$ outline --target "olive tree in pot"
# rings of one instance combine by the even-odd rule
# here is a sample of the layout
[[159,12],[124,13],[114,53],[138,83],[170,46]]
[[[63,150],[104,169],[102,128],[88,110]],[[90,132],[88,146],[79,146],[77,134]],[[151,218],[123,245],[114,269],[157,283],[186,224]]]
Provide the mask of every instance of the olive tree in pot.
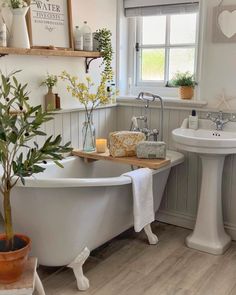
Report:
[[187,72],[182,73],[178,72],[171,81],[171,86],[174,86],[179,87],[179,97],[182,99],[192,99],[192,98],[194,95],[194,88],[196,85],[196,81],[195,83],[194,77],[191,73]]
[[[71,151],[70,143],[61,146],[61,136],[47,138],[41,147],[33,140],[37,136],[46,136],[46,134],[40,130],[41,125],[46,122],[53,119],[49,113],[43,111],[41,105],[35,106],[30,106],[27,89],[27,84],[23,85],[19,83],[15,75],[20,71],[17,71],[7,76],[0,74],[0,162],[2,166],[0,169],[0,193],[3,199],[2,211],[4,219],[5,233],[0,235],[0,283],[11,283],[19,279],[24,269],[24,265],[27,259],[31,245],[31,241],[29,237],[19,234],[14,234],[10,199],[12,190],[19,180],[24,186],[25,178],[37,173],[43,172],[46,169],[39,164],[49,159],[55,162],[60,167],[64,167],[58,162],[63,158],[63,154]],[[29,147],[29,142],[33,142],[33,146]]]

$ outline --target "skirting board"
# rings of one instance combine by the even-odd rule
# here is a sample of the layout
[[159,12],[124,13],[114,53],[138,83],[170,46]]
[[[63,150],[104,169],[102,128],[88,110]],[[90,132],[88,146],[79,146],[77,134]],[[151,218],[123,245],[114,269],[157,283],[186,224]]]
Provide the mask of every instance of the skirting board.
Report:
[[[193,229],[194,227],[195,222],[195,218],[194,216],[190,216],[183,214],[175,212],[161,210],[160,209],[156,215],[156,220],[158,220],[158,221],[170,224],[189,229]],[[236,225],[227,223],[225,223],[225,229],[232,238],[232,240],[236,241]]]

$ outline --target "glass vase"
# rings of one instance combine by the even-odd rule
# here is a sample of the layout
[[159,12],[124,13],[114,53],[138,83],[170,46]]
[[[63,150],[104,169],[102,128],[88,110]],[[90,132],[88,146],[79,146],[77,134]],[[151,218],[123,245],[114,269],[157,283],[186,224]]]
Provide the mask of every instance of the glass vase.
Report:
[[82,133],[83,147],[83,151],[88,152],[92,152],[96,150],[95,141],[95,127],[92,120],[91,116],[86,116],[86,119],[84,123],[83,124]]

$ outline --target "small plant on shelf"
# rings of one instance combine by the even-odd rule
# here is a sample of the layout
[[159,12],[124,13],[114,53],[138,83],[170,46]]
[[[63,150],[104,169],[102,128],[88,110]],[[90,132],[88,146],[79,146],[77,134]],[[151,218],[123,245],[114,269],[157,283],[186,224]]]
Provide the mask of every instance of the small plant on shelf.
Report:
[[173,78],[170,83],[170,85],[175,87],[179,87],[179,94],[180,98],[185,99],[190,99],[193,97],[194,93],[194,88],[197,84],[195,80],[194,81],[194,76],[189,72],[183,72],[185,73],[177,72],[175,76]]
[[94,38],[98,41],[98,49],[102,54],[103,61],[102,65],[104,65],[104,67],[103,74],[106,75],[106,76],[108,80],[112,80],[113,76],[113,72],[111,62],[112,64],[113,52],[111,39],[112,35],[111,31],[105,28],[104,28],[96,31]]
[[42,86],[44,85],[48,87],[48,89],[52,89],[53,87],[57,85],[58,79],[56,75],[50,74],[48,73],[46,77],[42,82],[41,84]]
[[61,80],[68,82],[67,90],[84,106],[85,110],[85,121],[83,124],[83,128],[82,132],[83,136],[83,150],[89,152],[95,150],[95,128],[93,122],[92,116],[93,112],[99,105],[103,105],[109,103],[110,99],[106,87],[107,78],[105,74],[102,74],[100,83],[95,93],[92,89],[94,89],[95,85],[92,81],[90,77],[86,77],[86,82],[81,82],[78,77],[72,76],[64,70],[60,76]]
[[46,77],[42,82],[42,83],[39,85],[44,86],[42,85],[47,86],[48,90],[48,92],[45,96],[45,109],[48,110],[55,110],[56,108],[56,96],[53,92],[53,87],[57,85],[58,79],[56,75],[50,74],[48,73]]
[[[30,239],[22,235],[16,235],[13,228],[12,213],[10,198],[12,190],[20,180],[23,185],[25,184],[25,178],[44,171],[46,167],[39,164],[44,163],[45,165],[47,160],[53,160],[59,167],[63,167],[58,161],[63,159],[63,153],[71,152],[70,143],[61,144],[62,139],[60,134],[54,138],[51,136],[45,139],[44,143],[40,146],[33,140],[38,136],[46,137],[46,134],[40,130],[41,125],[53,119],[49,113],[43,111],[41,105],[35,106],[30,106],[27,88],[27,84],[24,85],[18,82],[16,75],[18,71],[7,76],[0,74],[0,162],[2,166],[0,182],[0,194],[3,199],[3,211],[5,234],[0,234],[0,283],[10,283],[18,279],[23,270],[23,261],[25,261],[30,249]],[[25,152],[21,151],[24,147]],[[11,259],[7,258],[9,254]],[[19,258],[22,253],[22,257]]]

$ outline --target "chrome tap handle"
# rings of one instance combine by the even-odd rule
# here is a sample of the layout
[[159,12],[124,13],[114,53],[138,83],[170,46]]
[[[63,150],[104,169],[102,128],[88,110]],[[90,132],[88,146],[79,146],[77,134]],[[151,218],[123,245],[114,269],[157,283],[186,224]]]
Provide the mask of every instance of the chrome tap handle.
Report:
[[145,103],[145,108],[148,109],[149,107],[149,103],[155,101],[155,96],[153,94],[146,92],[140,92],[137,98],[139,100],[141,100],[145,102],[146,104]]
[[153,94],[146,92],[140,92],[137,98],[138,100],[147,101],[155,101],[155,96]]
[[217,122],[218,118],[219,117],[213,117],[211,112],[209,112],[208,114],[207,112],[206,118],[212,121],[213,122]]
[[218,118],[219,120],[223,120],[223,113],[224,112],[220,111],[218,113]]
[[208,112],[206,116],[207,119],[211,119],[212,117],[212,113],[210,112]]
[[231,115],[229,119],[229,121],[233,122],[234,120],[235,122],[236,116],[236,115],[231,113]]

